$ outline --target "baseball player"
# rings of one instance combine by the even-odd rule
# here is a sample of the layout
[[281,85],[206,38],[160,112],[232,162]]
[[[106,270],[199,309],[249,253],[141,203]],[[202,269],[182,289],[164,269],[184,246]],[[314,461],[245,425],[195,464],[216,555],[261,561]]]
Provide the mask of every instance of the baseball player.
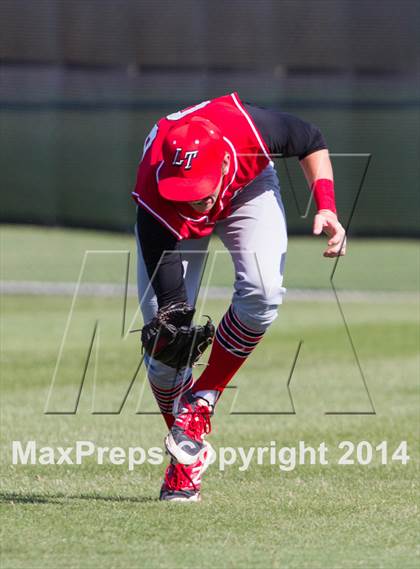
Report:
[[[325,140],[317,127],[292,115],[242,102],[236,92],[165,116],[153,127],[145,142],[133,196],[137,204],[138,283],[140,304],[145,325],[142,331],[142,340],[150,385],[169,430],[164,444],[171,458],[160,493],[160,499],[175,501],[199,501],[201,478],[215,452],[206,438],[211,429],[211,419],[217,402],[227,385],[252,352],[276,317],[285,291],[282,285],[287,245],[286,221],[277,177],[270,155],[298,158],[315,201],[317,209],[312,230],[315,235],[325,233],[329,239],[323,256],[334,257],[345,254],[345,231],[337,219],[332,168]],[[217,234],[231,255],[235,272],[234,290],[230,305],[215,331],[211,322],[193,326],[192,320],[209,239],[212,233]],[[210,343],[212,345],[208,363],[200,377],[194,382],[191,367]]]

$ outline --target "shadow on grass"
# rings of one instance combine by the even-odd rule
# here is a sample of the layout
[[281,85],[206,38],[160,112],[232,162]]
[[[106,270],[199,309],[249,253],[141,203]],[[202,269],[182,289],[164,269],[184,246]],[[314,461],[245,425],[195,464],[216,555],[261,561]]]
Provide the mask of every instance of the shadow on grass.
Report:
[[0,503],[12,503],[35,504],[62,504],[68,500],[93,500],[113,502],[149,503],[160,501],[157,497],[145,496],[134,497],[116,496],[105,496],[97,494],[81,494],[77,495],[55,494],[50,494],[46,495],[40,494],[27,494],[0,492]]

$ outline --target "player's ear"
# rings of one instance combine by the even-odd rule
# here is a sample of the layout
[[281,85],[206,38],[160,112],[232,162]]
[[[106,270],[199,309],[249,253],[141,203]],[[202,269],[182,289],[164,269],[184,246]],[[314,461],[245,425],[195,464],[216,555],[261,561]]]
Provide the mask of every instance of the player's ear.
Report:
[[226,153],[223,160],[222,165],[222,174],[225,175],[228,173],[229,169],[230,161],[230,157],[229,153]]

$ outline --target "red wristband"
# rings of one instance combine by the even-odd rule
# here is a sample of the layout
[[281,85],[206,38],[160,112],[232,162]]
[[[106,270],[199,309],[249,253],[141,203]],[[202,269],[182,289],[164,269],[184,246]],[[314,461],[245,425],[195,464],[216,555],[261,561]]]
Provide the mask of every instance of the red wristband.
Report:
[[326,209],[336,213],[335,197],[334,188],[334,184],[333,180],[327,179],[317,179],[312,186],[312,190],[317,208],[318,211],[324,209]]

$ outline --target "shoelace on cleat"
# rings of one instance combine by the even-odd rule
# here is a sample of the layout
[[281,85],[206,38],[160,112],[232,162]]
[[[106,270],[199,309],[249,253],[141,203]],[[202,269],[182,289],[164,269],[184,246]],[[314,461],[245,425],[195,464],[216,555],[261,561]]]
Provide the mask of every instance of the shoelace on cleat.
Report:
[[192,489],[195,491],[200,491],[194,483],[192,479],[189,475],[187,469],[184,465],[178,464],[171,464],[172,468],[169,469],[165,478],[165,482],[167,489],[175,491],[178,490],[185,490]]
[[209,434],[211,430],[210,414],[208,406],[197,406],[192,410],[191,406],[187,412],[182,414],[185,418],[185,423],[184,430],[190,434],[196,439],[201,438],[202,434]]

